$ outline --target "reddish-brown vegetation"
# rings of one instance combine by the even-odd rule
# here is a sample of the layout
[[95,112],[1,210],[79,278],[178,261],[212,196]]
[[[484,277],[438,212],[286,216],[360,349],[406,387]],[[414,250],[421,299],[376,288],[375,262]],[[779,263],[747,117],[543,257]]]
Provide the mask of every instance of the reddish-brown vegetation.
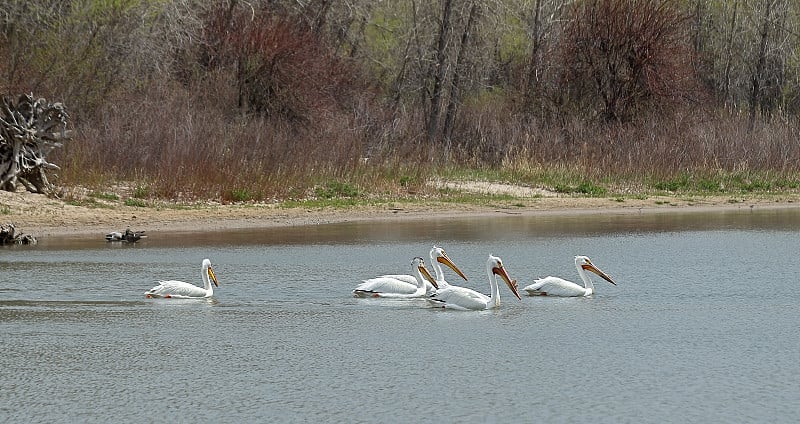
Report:
[[698,97],[698,86],[692,63],[692,53],[689,46],[688,27],[690,16],[673,2],[656,2],[648,0],[606,0],[602,1],[578,3],[573,9],[571,18],[565,21],[562,55],[564,74],[564,85],[577,105],[600,105],[597,111],[607,121],[626,121],[647,108],[651,109],[669,103],[686,103],[687,98]]
[[[711,33],[694,25],[701,11],[728,10],[726,6],[693,9],[672,1],[606,0],[566,2],[536,1],[535,48],[508,53],[506,21],[496,10],[476,3],[454,4],[447,11],[449,31],[440,30],[442,5],[418,8],[353,2],[348,10],[334,2],[222,1],[132,2],[118,8],[86,0],[51,9],[43,1],[7,11],[0,35],[0,87],[2,93],[29,92],[64,102],[74,119],[75,141],[56,153],[54,162],[62,166],[61,183],[101,184],[110,180],[134,180],[152,195],[168,197],[213,197],[232,200],[299,197],[330,180],[347,180],[370,189],[422,180],[442,166],[483,168],[521,162],[540,169],[571,167],[587,177],[669,178],[680,173],[754,170],[773,171],[795,179],[800,169],[796,101],[780,95],[799,91],[785,71],[759,98],[762,104],[779,105],[748,114],[747,64],[726,63],[713,54],[731,49],[739,40],[720,37],[717,44],[696,42]],[[430,131],[433,98],[447,108],[445,131]],[[770,48],[784,32],[760,22],[754,33]],[[796,24],[790,2],[768,15],[783,16],[782,28]],[[757,59],[774,65],[781,50],[766,48]],[[72,40],[67,56],[58,57],[55,40]],[[729,17],[723,15],[706,19],[725,30]],[[142,16],[153,17],[144,27],[136,27]],[[723,73],[731,84],[718,84]]]

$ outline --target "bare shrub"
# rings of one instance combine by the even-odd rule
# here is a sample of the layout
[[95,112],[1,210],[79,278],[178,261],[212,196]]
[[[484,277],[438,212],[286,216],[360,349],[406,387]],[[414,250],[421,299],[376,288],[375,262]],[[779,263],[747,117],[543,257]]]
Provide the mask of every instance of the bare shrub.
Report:
[[96,120],[104,125],[85,122],[76,126],[80,144],[65,152],[72,160],[67,179],[85,180],[92,170],[103,170],[105,177],[117,180],[146,180],[150,186],[149,195],[168,198],[191,199],[199,197],[223,198],[232,190],[247,190],[250,200],[288,196],[297,187],[307,186],[320,176],[351,173],[358,164],[364,150],[369,130],[355,115],[340,114],[318,117],[312,131],[297,126],[288,120],[264,116],[232,117],[226,112],[236,91],[226,84],[227,79],[220,76],[188,87],[175,83],[153,84],[136,93],[115,98],[106,109],[99,112]]
[[357,68],[330,53],[331,49],[303,22],[268,9],[254,10],[247,8],[221,7],[211,12],[207,20],[206,35],[210,49],[206,54],[209,66],[224,67],[233,71],[236,75],[239,108],[302,123],[311,123],[320,114],[342,111],[347,111],[353,100],[352,92],[368,93],[370,89]]
[[640,181],[644,178],[672,178],[676,175],[771,171],[786,175],[800,171],[800,154],[795,136],[800,131],[797,120],[764,122],[753,131],[748,131],[748,116],[707,108],[693,108],[668,114],[654,112],[611,125],[601,121],[588,120],[576,115],[564,116],[559,123],[531,122],[529,115],[511,113],[498,104],[491,107],[467,108],[464,112],[465,118],[456,130],[463,142],[453,156],[454,162],[478,167],[513,164],[533,169],[570,170],[578,172],[580,176],[600,179]]
[[563,82],[570,96],[580,109],[587,109],[610,121],[624,121],[637,113],[660,103],[683,100],[693,94],[696,88],[687,33],[688,15],[677,8],[674,2],[642,0],[599,0],[578,2],[573,6],[571,18],[565,21],[562,54]]

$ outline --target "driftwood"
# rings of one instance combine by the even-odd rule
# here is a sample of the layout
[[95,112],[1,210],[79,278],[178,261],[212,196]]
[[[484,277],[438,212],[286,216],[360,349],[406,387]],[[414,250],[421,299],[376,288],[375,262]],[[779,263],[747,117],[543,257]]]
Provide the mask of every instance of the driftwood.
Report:
[[60,103],[48,103],[42,98],[34,100],[33,95],[21,95],[16,102],[5,96],[0,107],[0,189],[8,191],[16,191],[19,182],[30,192],[47,194],[52,191],[52,185],[48,182],[45,172],[49,170],[60,170],[58,166],[47,161],[46,157],[54,148],[62,146],[62,141],[67,140],[71,137],[71,132],[66,130],[68,117],[64,105]]
[[143,233],[146,231],[141,231],[135,232],[130,230],[128,227],[124,232],[118,232],[116,231],[106,234],[105,239],[110,242],[121,241],[134,243],[138,241],[143,238],[148,237]]
[[6,225],[0,225],[0,245],[15,244],[33,245],[37,244],[36,238],[31,235],[24,234],[20,232],[18,233],[13,223]]

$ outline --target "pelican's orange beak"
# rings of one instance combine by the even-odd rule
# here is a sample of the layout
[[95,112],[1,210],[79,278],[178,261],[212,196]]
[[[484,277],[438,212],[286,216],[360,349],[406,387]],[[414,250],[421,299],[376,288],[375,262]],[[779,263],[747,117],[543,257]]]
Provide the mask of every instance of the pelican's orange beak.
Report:
[[210,279],[214,284],[214,285],[218,287],[219,286],[218,281],[214,272],[212,268],[210,266],[207,271]]
[[493,273],[500,276],[506,283],[509,288],[518,299],[521,300],[521,296],[519,294],[516,280],[512,280],[509,276],[504,267],[500,266],[501,267],[495,267],[491,269]]
[[418,266],[418,268],[423,277],[426,279],[437,289],[439,288],[437,283],[433,277],[431,275],[425,266],[423,264]]
[[614,285],[616,285],[616,283],[612,280],[610,276],[609,276],[601,270],[589,262],[588,264],[583,264],[582,267],[585,270],[590,271],[594,273],[604,279],[610,283]]
[[450,268],[466,281],[468,279],[463,273],[450,259],[447,255],[447,254],[443,252],[443,256],[441,256],[437,257],[437,261],[449,267]]

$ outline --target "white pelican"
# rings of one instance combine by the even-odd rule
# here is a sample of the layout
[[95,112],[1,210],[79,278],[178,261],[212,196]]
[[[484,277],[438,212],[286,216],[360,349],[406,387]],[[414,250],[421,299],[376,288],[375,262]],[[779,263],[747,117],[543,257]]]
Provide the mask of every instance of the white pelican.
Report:
[[414,298],[426,296],[426,289],[425,280],[429,281],[435,288],[438,284],[425,267],[423,258],[415,257],[412,261],[412,269],[415,274],[415,285],[390,277],[379,277],[364,281],[353,290],[354,296],[359,297],[409,298]]
[[211,282],[213,281],[214,285],[218,287],[218,282],[209,259],[203,259],[202,264],[201,277],[204,284],[202,288],[186,282],[173,280],[165,281],[160,281],[158,285],[145,293],[146,298],[208,298],[213,296],[213,289]]
[[[443,248],[434,245],[430,251],[429,254],[434,271],[437,285],[436,287],[431,283],[427,280],[425,280],[427,294],[430,295],[437,290],[435,288],[443,289],[451,286],[445,279],[444,273],[440,264],[446,265],[466,281],[467,277],[463,273],[448,256]],[[416,287],[417,281],[415,275],[401,274],[389,274],[380,276],[372,279],[364,280],[364,282],[369,282],[378,279],[384,279],[388,278],[398,280]]]
[[452,286],[438,290],[428,300],[437,307],[464,310],[482,310],[500,307],[500,303],[499,288],[497,280],[498,275],[502,278],[516,297],[521,299],[517,289],[517,285],[516,280],[512,280],[505,269],[500,258],[490,255],[486,266],[491,293],[489,297],[485,295],[464,287]]
[[594,287],[591,279],[586,271],[591,271],[612,284],[617,285],[608,275],[594,265],[587,256],[575,256],[575,265],[578,272],[583,283],[583,287],[577,284],[558,277],[549,276],[541,279],[537,279],[534,283],[523,288],[529,295],[536,296],[558,296],[565,297],[588,296],[594,293]]

